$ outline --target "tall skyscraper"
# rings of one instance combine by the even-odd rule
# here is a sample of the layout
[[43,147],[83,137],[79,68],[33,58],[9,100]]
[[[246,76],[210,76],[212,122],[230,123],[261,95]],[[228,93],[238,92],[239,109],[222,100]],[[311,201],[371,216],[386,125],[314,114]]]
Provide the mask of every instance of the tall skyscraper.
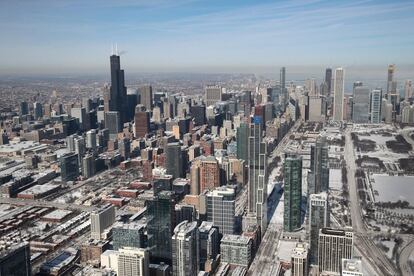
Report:
[[24,101],[20,103],[20,114],[21,116],[29,114],[29,107],[27,102]]
[[327,68],[325,72],[325,82],[327,86],[327,95],[324,96],[330,97],[331,96],[332,82],[332,70],[331,68]]
[[198,229],[199,233],[199,269],[203,271],[208,271],[208,267],[212,268],[212,263],[216,258],[219,253],[219,246],[220,242],[219,233],[218,229],[214,226],[212,222],[203,221]]
[[393,93],[394,85],[394,80],[395,66],[394,64],[390,64],[389,66],[388,64],[387,81],[387,93],[388,95]]
[[318,243],[319,229],[326,228],[330,226],[330,221],[328,201],[328,196],[326,192],[323,192],[318,194],[311,194],[309,202],[309,233],[310,255],[310,261],[316,265],[318,261]]
[[116,137],[119,132],[121,132],[122,126],[120,114],[120,112],[116,111],[108,111],[110,112],[105,112],[104,117],[105,124],[105,128],[106,128],[109,130],[110,138],[113,139]]
[[255,122],[250,125],[250,133],[248,143],[248,177],[249,181],[248,186],[248,212],[256,215],[257,224],[261,227],[262,234],[267,230],[267,192],[266,169],[267,165],[266,161],[266,146],[262,139],[262,134],[261,121],[255,118]]
[[175,178],[181,177],[182,173],[182,161],[181,148],[181,147],[179,143],[177,142],[173,143],[168,143],[166,147],[166,156],[165,167],[167,171],[167,175],[168,174],[172,175],[174,179]]
[[392,119],[395,119],[396,112],[397,110],[397,106],[399,103],[399,94],[397,91],[397,83],[394,79],[394,75],[396,68],[394,64],[392,64],[388,66],[387,85],[387,96],[388,102],[392,104]]
[[112,231],[113,245],[114,251],[124,247],[128,247],[141,248],[146,247],[145,235],[145,231],[146,225],[143,223],[136,222],[126,223],[118,222],[113,225]]
[[69,153],[60,157],[60,161],[61,175],[62,181],[74,181],[79,175],[79,163],[78,154],[74,153]]
[[249,128],[248,124],[245,123],[241,123],[239,127],[238,126],[236,135],[237,147],[237,158],[246,161],[248,160],[248,150],[249,132]]
[[319,193],[323,191],[328,191],[329,185],[329,158],[328,153],[329,153],[327,141],[325,135],[317,138],[315,145],[311,145],[311,163],[310,168],[311,170],[308,175],[308,194],[312,194]]
[[219,232],[222,234],[234,234],[236,230],[235,205],[235,192],[233,188],[228,188],[224,186],[211,191],[206,194],[206,220],[213,223],[215,227],[218,227]]
[[291,259],[292,272],[291,275],[294,276],[308,276],[308,245],[305,243],[297,243],[295,248],[293,249]]
[[220,86],[216,85],[210,85],[205,87],[205,102],[207,107],[213,105],[222,100],[222,89]]
[[86,133],[86,147],[89,149],[95,150],[97,145],[96,132],[96,130],[94,129],[90,130]]
[[120,67],[120,57],[117,52],[110,56],[110,64],[111,82],[111,86],[108,93],[105,97],[105,110],[106,112],[110,111],[119,112],[119,115],[121,124],[127,122],[128,118],[127,90],[125,86],[124,71]]
[[128,247],[119,249],[118,260],[118,274],[116,275],[123,276],[144,276],[149,275],[149,250],[142,248],[137,248]]
[[191,222],[183,221],[175,227],[173,236],[172,237],[172,254],[173,276],[186,276],[197,275],[199,270],[199,237],[197,225],[196,221]]
[[91,238],[95,239],[100,240],[105,229],[111,226],[115,221],[115,210],[114,206],[110,205],[108,205],[103,207],[99,210],[91,212],[90,216],[91,224]]
[[284,230],[290,232],[297,230],[301,227],[301,213],[302,191],[302,157],[295,155],[289,155],[285,157],[284,168]]
[[371,112],[371,123],[377,124],[382,122],[382,90],[381,88],[377,88],[377,89],[372,90],[371,95],[370,114]]
[[413,90],[412,81],[410,80],[406,80],[405,83],[404,89],[405,101],[409,102],[407,101],[413,97]]
[[318,258],[319,272],[337,273],[341,272],[342,259],[351,259],[353,255],[353,232],[346,230],[324,228],[319,231],[318,252]]
[[34,119],[37,120],[43,117],[43,107],[41,103],[39,102],[35,102],[34,105]]
[[344,117],[343,114],[344,91],[344,69],[342,68],[337,68],[336,70],[335,68],[334,89],[334,97],[333,116],[333,120],[336,121],[342,121]]
[[0,248],[0,275],[5,276],[9,275],[24,276],[28,276],[32,275],[31,271],[30,254],[30,248],[29,243],[23,243],[19,244],[16,244],[6,248]]
[[151,111],[153,106],[153,99],[152,86],[144,86],[139,89],[140,101],[141,104],[145,107],[147,111]]
[[157,260],[171,263],[171,235],[172,235],[175,223],[175,210],[174,193],[170,191],[161,191],[152,198],[146,201],[147,211],[147,217],[148,221],[147,225],[148,239],[148,246],[151,252],[151,257]]
[[283,66],[280,70],[280,85],[283,90],[286,86],[285,82],[286,80],[286,68],[284,67]]
[[145,106],[141,104],[140,104],[136,106],[135,111],[134,119],[135,129],[135,137],[140,138],[145,137],[150,131],[150,112],[146,110]]
[[352,120],[355,123],[367,123],[370,121],[369,118],[370,96],[370,91],[368,87],[362,86],[356,86],[358,87],[354,87],[353,94]]

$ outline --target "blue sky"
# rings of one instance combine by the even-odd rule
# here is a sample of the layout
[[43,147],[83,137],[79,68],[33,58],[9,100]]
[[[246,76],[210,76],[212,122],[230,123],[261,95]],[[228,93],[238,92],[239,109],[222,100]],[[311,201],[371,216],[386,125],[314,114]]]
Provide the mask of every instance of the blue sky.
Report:
[[145,72],[187,70],[210,70],[222,68],[244,71],[283,66],[385,66],[389,63],[408,66],[414,63],[414,1],[368,1],[301,0],[283,1],[249,0],[92,0],[0,0],[0,72],[107,72],[111,44],[116,43],[123,52],[122,63],[125,69]]

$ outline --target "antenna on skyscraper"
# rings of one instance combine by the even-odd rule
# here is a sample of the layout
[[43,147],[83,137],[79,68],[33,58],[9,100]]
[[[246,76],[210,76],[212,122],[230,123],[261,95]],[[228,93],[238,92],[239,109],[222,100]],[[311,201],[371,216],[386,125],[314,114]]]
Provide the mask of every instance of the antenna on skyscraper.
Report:
[[116,55],[118,55],[118,51],[117,42],[116,45],[116,50],[115,51]]
[[114,47],[112,43],[111,46],[111,55],[114,55]]

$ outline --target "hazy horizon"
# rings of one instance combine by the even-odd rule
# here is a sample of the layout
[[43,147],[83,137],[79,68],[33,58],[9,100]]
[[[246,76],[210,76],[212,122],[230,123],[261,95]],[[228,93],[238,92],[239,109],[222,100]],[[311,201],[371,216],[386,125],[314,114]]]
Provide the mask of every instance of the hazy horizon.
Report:
[[1,1],[0,6],[0,33],[2,40],[0,47],[0,74],[100,74],[107,73],[111,46],[117,44],[122,57],[122,66],[127,73],[144,72],[212,72],[225,73],[229,72],[270,73],[282,66],[289,68],[319,68],[341,66],[348,68],[366,67],[386,70],[388,64],[395,63],[402,73],[406,75],[404,67],[408,68],[408,76],[414,71],[414,52],[411,47],[414,43],[414,1],[346,1],[308,0],[278,1],[260,0],[218,1],[183,0],[169,1],[165,0],[143,1],[92,0],[88,1],[73,0],[51,1],[47,0],[23,1]]

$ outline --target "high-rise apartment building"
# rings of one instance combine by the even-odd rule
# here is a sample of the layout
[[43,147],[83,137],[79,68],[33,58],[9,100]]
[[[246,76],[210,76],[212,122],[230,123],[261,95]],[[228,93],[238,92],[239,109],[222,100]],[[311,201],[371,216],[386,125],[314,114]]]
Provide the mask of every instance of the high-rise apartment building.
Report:
[[333,118],[331,118],[335,121],[342,121],[344,117],[343,113],[344,91],[344,69],[342,68],[337,68],[336,70],[335,68],[334,87],[334,97],[333,114]]
[[144,276],[149,275],[149,253],[148,249],[127,247],[119,249],[118,260],[118,271],[117,275],[122,276]]
[[135,137],[140,138],[145,137],[150,131],[150,112],[146,110],[145,106],[141,104],[140,104],[136,106],[135,111],[134,119],[135,129]]
[[213,156],[209,156],[207,157],[201,158],[200,171],[200,191],[202,192],[207,189],[210,190],[220,186],[220,167],[217,159]]
[[196,221],[191,222],[183,221],[175,227],[173,236],[171,237],[172,243],[172,256],[173,276],[188,276],[197,275],[199,270],[199,237],[197,225]]
[[86,133],[86,148],[91,149],[95,149],[97,145],[96,130],[94,129],[90,130]]
[[222,101],[222,90],[221,86],[215,85],[209,85],[205,87],[205,102],[207,107],[213,105],[215,105],[217,102]]
[[41,103],[39,102],[34,102],[34,114],[33,112],[34,116],[34,119],[37,120],[43,117],[43,107]]
[[206,206],[207,216],[206,220],[213,223],[215,227],[218,227],[219,232],[222,234],[234,234],[236,229],[235,206],[235,190],[232,188],[228,188],[224,186],[211,191],[206,194]]
[[309,264],[308,259],[308,245],[305,243],[297,243],[295,248],[293,249],[291,257],[292,276],[308,276],[308,268]]
[[250,125],[250,134],[248,140],[248,206],[248,212],[256,215],[257,223],[260,227],[263,235],[267,228],[267,182],[266,178],[267,176],[266,169],[267,165],[266,154],[266,146],[262,139],[262,129],[260,120],[255,120],[255,122]]
[[310,262],[317,264],[318,260],[318,243],[319,229],[330,227],[330,221],[328,200],[328,196],[326,192],[323,192],[318,194],[311,194],[309,201],[309,215],[308,219],[309,227],[309,233],[310,255]]
[[104,230],[111,226],[115,221],[115,210],[114,206],[110,205],[108,205],[103,207],[99,210],[91,212],[90,216],[91,226],[91,238],[99,240],[102,238],[102,233],[103,235]]
[[295,155],[289,155],[285,157],[284,168],[284,230],[290,232],[297,230],[301,227],[301,213],[302,191],[302,157]]
[[329,150],[325,135],[317,138],[315,145],[311,145],[311,163],[310,168],[311,170],[308,175],[308,194],[312,194],[319,193],[324,191],[328,191],[329,185],[329,155],[328,157]]
[[214,261],[219,253],[220,248],[219,243],[220,245],[219,230],[214,226],[213,222],[203,221],[198,229],[199,233],[199,269],[203,271],[210,270],[207,268],[211,268]]
[[378,88],[371,91],[371,100],[370,107],[371,119],[371,123],[378,124],[382,122],[382,89],[380,88]]
[[342,264],[342,259],[351,259],[353,255],[353,232],[347,230],[324,228],[319,230],[318,253],[318,258],[319,272],[340,273]]
[[146,201],[147,211],[147,217],[148,221],[147,225],[148,239],[148,245],[150,249],[152,258],[169,263],[171,262],[171,235],[172,235],[175,223],[175,208],[174,193],[170,191],[161,191],[152,198]]

